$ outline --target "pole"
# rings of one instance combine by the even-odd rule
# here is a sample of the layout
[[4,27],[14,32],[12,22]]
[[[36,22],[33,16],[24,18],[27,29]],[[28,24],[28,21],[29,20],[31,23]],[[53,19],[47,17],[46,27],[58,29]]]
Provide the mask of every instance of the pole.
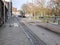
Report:
[[12,0],[10,0],[9,5],[9,9],[10,21],[11,23],[12,14],[11,16],[12,11],[11,13],[12,10],[11,7],[12,9],[12,4],[11,6]]
[[12,27],[12,23],[11,25],[12,21],[12,0],[10,0],[9,5],[9,11],[10,21],[10,25],[8,26]]
[[4,1],[4,24],[5,22],[5,0]]
[[9,2],[9,14],[11,19],[11,11],[10,10],[11,8],[10,4],[11,6],[11,2]]

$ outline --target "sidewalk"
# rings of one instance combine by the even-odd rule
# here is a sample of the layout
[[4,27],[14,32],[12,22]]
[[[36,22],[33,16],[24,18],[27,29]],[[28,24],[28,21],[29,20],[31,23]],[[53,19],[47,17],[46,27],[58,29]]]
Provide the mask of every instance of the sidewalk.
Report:
[[38,20],[29,20],[25,19],[25,21],[23,18],[24,21],[29,23],[33,23],[38,26],[45,28],[57,33],[60,33],[60,25],[48,23],[43,23]]
[[[26,36],[23,31],[23,30],[16,19],[17,18],[12,18],[8,21],[10,22],[7,22],[4,26],[0,28],[0,45],[32,45],[30,41]],[[11,27],[10,25],[11,23]]]
[[53,24],[49,23],[36,23],[36,25],[42,27],[50,30],[57,33],[60,33],[60,26],[58,25]]

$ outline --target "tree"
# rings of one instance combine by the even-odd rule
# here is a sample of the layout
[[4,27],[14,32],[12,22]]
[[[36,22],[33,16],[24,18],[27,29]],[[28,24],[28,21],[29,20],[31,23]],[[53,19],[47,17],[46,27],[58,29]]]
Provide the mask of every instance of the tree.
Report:
[[37,5],[41,7],[45,7],[46,0],[35,0],[36,5]]
[[60,0],[49,0],[51,1],[47,3],[49,3],[48,6],[48,7],[52,9],[54,15],[55,15],[54,19],[56,19],[54,21],[55,23],[58,18],[59,15],[60,17],[60,12],[59,14],[60,10]]

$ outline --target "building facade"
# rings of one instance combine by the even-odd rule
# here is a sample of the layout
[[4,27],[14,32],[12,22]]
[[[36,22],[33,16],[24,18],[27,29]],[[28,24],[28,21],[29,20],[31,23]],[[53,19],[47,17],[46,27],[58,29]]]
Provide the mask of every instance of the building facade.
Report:
[[0,25],[1,25],[7,21],[8,17],[10,17],[12,13],[12,2],[8,2],[4,0],[0,0]]

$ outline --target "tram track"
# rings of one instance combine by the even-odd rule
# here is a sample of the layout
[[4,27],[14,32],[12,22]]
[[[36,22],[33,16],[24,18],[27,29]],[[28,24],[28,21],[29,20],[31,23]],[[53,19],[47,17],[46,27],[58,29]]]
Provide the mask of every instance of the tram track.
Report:
[[20,25],[23,29],[24,32],[27,36],[30,41],[31,41],[32,45],[46,45],[46,43],[41,40],[38,36],[31,31],[31,29],[29,29],[23,22],[19,22],[21,21],[17,18],[18,21]]

